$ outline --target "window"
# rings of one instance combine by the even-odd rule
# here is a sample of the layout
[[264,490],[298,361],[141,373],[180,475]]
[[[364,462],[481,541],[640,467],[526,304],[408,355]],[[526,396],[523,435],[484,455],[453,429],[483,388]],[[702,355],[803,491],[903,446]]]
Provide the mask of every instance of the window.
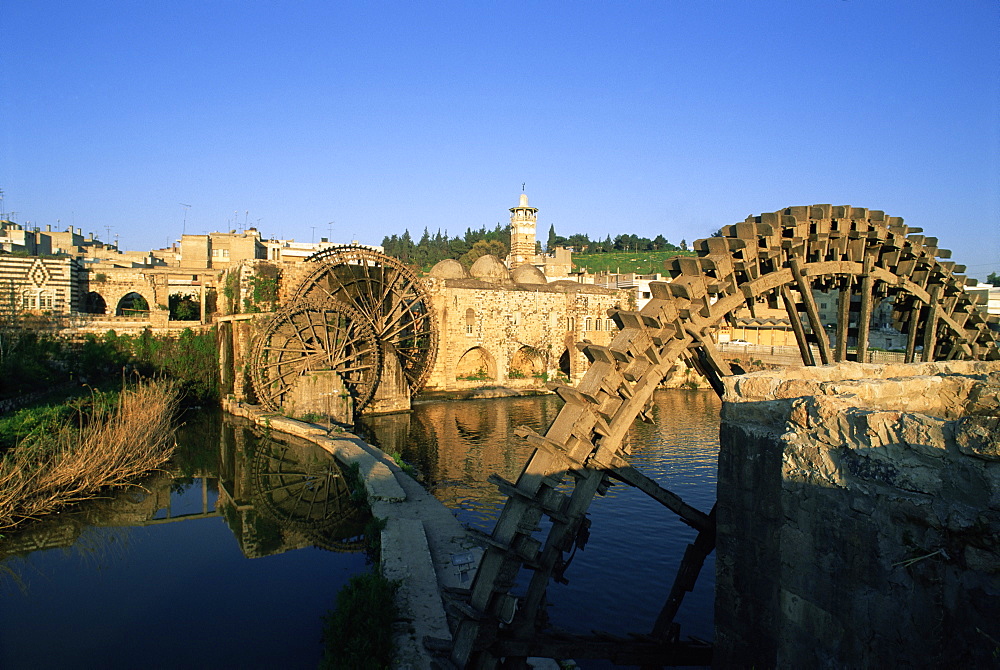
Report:
[[601,318],[597,318],[595,321],[595,326],[598,331],[602,330],[602,324],[603,320]]
[[592,322],[591,318],[588,317],[585,322],[585,331],[590,331],[592,327]]
[[475,312],[472,308],[466,309],[465,320],[465,330],[466,334],[472,334],[473,332],[475,321]]

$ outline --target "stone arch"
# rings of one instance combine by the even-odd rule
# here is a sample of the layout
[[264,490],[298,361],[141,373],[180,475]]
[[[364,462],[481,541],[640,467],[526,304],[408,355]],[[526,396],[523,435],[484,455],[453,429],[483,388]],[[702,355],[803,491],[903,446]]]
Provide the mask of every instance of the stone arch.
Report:
[[522,346],[515,353],[511,360],[508,376],[512,378],[540,378],[544,373],[546,368],[545,361],[540,351],[534,347],[526,346]]
[[84,301],[84,307],[83,311],[88,314],[98,314],[102,315],[107,314],[107,303],[103,296],[98,291],[91,291],[86,294]]
[[461,356],[456,367],[456,379],[462,381],[495,381],[497,377],[497,366],[494,358],[484,347],[472,347]]
[[[115,309],[115,316],[148,316],[150,309],[149,301],[142,294],[132,291],[123,296],[118,302]],[[139,314],[144,311],[146,314]]]

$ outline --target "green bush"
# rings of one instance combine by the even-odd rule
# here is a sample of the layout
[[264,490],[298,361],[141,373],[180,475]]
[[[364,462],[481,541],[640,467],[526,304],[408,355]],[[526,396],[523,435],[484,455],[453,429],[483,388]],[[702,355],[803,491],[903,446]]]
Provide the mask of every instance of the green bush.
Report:
[[325,651],[320,667],[329,670],[382,670],[390,667],[393,659],[392,624],[397,614],[394,599],[399,584],[386,578],[377,571],[353,576],[349,583],[338,593],[336,609],[324,618],[323,640]]

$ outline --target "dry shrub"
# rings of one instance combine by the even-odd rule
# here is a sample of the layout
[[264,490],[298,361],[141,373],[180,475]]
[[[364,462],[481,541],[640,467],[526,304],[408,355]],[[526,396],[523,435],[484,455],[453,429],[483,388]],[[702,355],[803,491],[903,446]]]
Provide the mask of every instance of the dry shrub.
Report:
[[96,497],[102,488],[126,485],[142,474],[161,465],[171,457],[175,446],[173,419],[177,408],[178,394],[175,383],[164,381],[144,383],[122,391],[117,406],[110,408],[97,404],[79,428],[67,426],[52,434],[13,449],[0,460],[0,529],[10,528],[25,520],[58,510],[67,505]]

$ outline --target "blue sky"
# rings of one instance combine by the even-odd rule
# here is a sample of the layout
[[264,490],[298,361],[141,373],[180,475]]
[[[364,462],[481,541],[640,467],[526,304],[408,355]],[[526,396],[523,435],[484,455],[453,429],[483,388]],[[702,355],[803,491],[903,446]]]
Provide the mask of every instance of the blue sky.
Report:
[[0,17],[6,44],[0,59],[0,178],[4,210],[33,225],[76,226],[134,250],[165,246],[185,231],[193,234],[257,224],[265,236],[310,241],[332,233],[333,241],[379,243],[387,234],[443,229],[452,235],[505,221],[524,183],[532,204],[539,207],[539,233],[606,235],[625,232],[690,241],[753,214],[799,204],[829,203],[881,209],[934,236],[979,278],[1000,267],[1000,3],[990,0],[954,2],[832,0],[494,3],[490,2],[58,2],[3,0]]

